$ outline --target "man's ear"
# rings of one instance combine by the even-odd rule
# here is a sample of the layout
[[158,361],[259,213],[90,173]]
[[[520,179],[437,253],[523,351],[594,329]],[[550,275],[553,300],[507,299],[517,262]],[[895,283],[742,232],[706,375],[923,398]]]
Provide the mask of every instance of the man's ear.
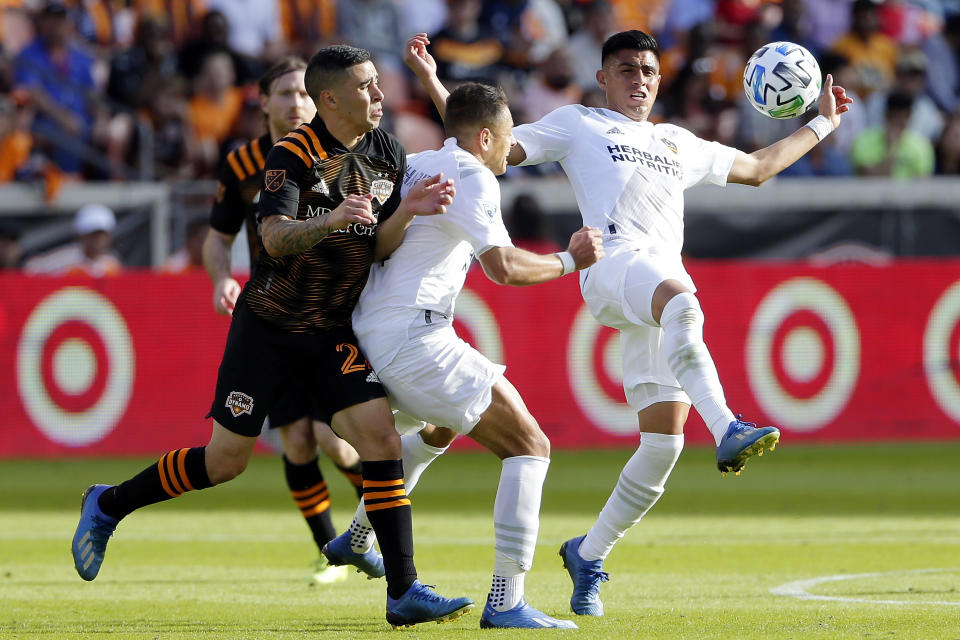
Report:
[[330,109],[335,109],[337,106],[337,101],[336,97],[332,91],[328,89],[322,89],[316,102],[318,109],[322,105]]
[[595,75],[598,85],[601,90],[605,90],[606,81],[604,69],[600,68],[602,69],[597,70]]
[[261,113],[266,116],[267,114],[267,105],[269,101],[269,96],[263,94],[259,94],[259,102]]
[[481,148],[486,149],[490,146],[492,139],[492,133],[489,128],[483,126],[478,133],[478,140],[481,146]]

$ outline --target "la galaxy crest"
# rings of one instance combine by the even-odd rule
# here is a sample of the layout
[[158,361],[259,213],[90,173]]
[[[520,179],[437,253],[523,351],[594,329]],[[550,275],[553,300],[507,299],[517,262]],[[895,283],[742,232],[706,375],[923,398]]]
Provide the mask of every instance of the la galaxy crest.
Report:
[[665,137],[660,139],[663,144],[674,153],[678,153],[678,149],[675,143]]

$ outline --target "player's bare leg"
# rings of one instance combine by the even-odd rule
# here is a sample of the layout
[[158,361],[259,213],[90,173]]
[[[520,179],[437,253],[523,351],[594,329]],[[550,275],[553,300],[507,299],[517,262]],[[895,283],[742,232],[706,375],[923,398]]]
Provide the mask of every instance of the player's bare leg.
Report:
[[362,497],[362,479],[359,454],[350,444],[335,434],[327,423],[315,419],[312,423],[313,434],[316,441],[316,447],[328,458],[332,461],[337,468],[351,484],[354,488],[358,499]]
[[401,440],[395,429],[393,418],[386,398],[378,398],[351,406],[336,413],[333,417],[332,428],[354,446],[362,460],[365,510],[380,543],[387,584],[387,619],[393,626],[405,626],[433,620],[449,620],[469,612],[473,607],[472,601],[466,598],[447,599],[438,595],[417,580],[417,574],[413,559],[413,538],[410,501],[406,494],[401,456]]
[[494,506],[495,560],[491,587],[481,619],[481,628],[577,628],[573,622],[553,618],[527,604],[524,597],[525,574],[532,566],[539,529],[539,514],[543,485],[549,464],[550,444],[513,385],[502,376],[492,388],[492,401],[469,436],[502,459],[502,469]]

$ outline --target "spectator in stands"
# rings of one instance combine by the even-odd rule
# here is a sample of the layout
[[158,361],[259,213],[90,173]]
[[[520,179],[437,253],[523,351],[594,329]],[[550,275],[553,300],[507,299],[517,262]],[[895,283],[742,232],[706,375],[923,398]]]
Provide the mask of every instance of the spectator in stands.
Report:
[[567,47],[574,66],[575,81],[585,92],[597,88],[596,72],[598,71],[603,42],[611,35],[617,31],[613,9],[607,0],[595,0],[586,6],[583,11],[583,25],[570,37]]
[[556,49],[537,65],[536,70],[522,88],[522,92],[517,100],[518,105],[530,121],[535,121],[559,107],[579,102],[584,93],[574,80],[574,67],[567,47],[561,46]]
[[[852,12],[850,8],[854,0],[804,0],[804,11],[803,22],[806,26],[805,30],[812,38],[814,47],[820,52],[829,50],[840,37],[849,31]],[[846,85],[844,89],[850,89]]]
[[337,31],[336,18],[337,0],[280,0],[279,5],[281,27],[283,38],[289,50],[296,51],[307,57],[311,55],[324,43],[336,41]]
[[0,271],[5,270],[19,269],[21,256],[21,248],[19,243],[21,234],[21,229],[14,221],[2,218],[0,218]]
[[[221,12],[225,17],[228,29],[228,42],[230,49],[249,59],[257,61],[272,60],[279,56],[282,42],[280,11],[277,0],[206,0],[210,9]],[[262,68],[264,63],[258,62]]]
[[929,176],[933,173],[935,160],[933,146],[927,138],[906,128],[911,116],[914,98],[909,94],[902,92],[892,92],[887,99],[884,124],[866,129],[854,142],[851,152],[851,159],[857,174],[869,176],[888,176],[901,179],[909,179]]
[[117,275],[122,269],[122,263],[111,250],[112,236],[116,221],[113,211],[103,205],[91,204],[80,208],[75,215],[73,226],[76,242],[29,259],[24,266],[24,270],[30,273],[50,275],[85,275],[95,277]]
[[403,67],[401,59],[407,36],[401,32],[403,21],[396,4],[391,0],[337,0],[337,20],[339,36],[351,44],[369,51],[375,58],[378,71],[383,72],[399,73]]
[[219,147],[227,138],[236,124],[242,110],[244,91],[234,85],[235,73],[232,59],[226,50],[209,50],[200,64],[199,71],[192,84],[192,95],[187,108],[187,116],[191,131],[198,145],[204,167],[215,167],[219,159]]
[[431,36],[431,51],[437,63],[437,75],[444,82],[457,82],[472,81],[496,83],[499,65],[504,54],[504,46],[490,28],[479,23],[479,16],[483,6],[482,0],[447,0],[448,10],[447,21],[437,33]]
[[167,27],[164,23],[151,17],[140,19],[136,29],[136,38],[132,46],[117,53],[111,61],[109,81],[107,87],[107,95],[113,100],[129,107],[137,109],[146,106],[152,96],[145,94],[142,88],[155,84],[150,81],[158,77],[168,77],[176,71],[176,57]]
[[260,75],[260,63],[231,49],[229,42],[229,25],[223,12],[212,10],[203,15],[199,37],[190,40],[180,50],[178,58],[178,70],[191,81],[200,73],[202,63],[210,52],[228,52],[233,64],[235,75],[235,83],[240,85],[252,82]]
[[94,59],[74,43],[73,28],[68,18],[66,6],[60,2],[50,0],[45,3],[36,15],[35,23],[37,35],[31,44],[20,53],[16,60],[16,82],[19,87],[30,91],[38,112],[34,124],[34,131],[44,144],[51,147],[53,160],[66,172],[79,174],[84,166],[83,152],[67,142],[90,143],[98,110],[94,102],[97,90],[93,75]]
[[960,109],[949,118],[936,146],[937,166],[937,173],[949,175],[960,175]]
[[554,0],[486,0],[479,21],[499,35],[505,47],[504,61],[512,67],[522,71],[530,69],[545,59],[552,52],[567,43],[567,30],[563,12]]
[[927,78],[936,80],[928,84],[927,90],[939,107],[946,113],[953,113],[960,105],[960,13],[956,13],[945,20],[943,32],[924,40],[923,49],[929,61]]
[[17,178],[20,171],[28,164],[33,146],[33,139],[30,133],[30,125],[33,118],[32,112],[23,105],[16,102],[13,96],[0,96],[0,183],[10,182]]
[[162,268],[162,272],[174,274],[193,273],[204,273],[203,256],[203,247],[204,241],[210,228],[206,216],[189,221],[187,225],[185,242],[184,247],[170,255],[165,261]]
[[781,4],[781,17],[778,25],[773,28],[770,34],[770,41],[786,41],[801,45],[809,50],[816,57],[819,53],[819,48],[810,31],[810,22],[806,19],[806,5],[804,0],[783,0]]
[[875,90],[886,90],[893,82],[895,67],[899,52],[897,42],[880,31],[879,8],[883,0],[855,0],[851,10],[851,27],[849,32],[839,38],[833,45],[833,50],[849,59],[857,71],[857,84],[852,87],[860,96],[867,97]]
[[[927,85],[927,60],[923,52],[917,49],[902,50],[897,62],[895,80],[893,85],[897,90],[909,94],[914,100],[907,128],[926,137],[932,142],[938,139],[944,125],[944,118],[936,104],[925,92]],[[890,92],[875,91],[865,103],[867,118],[869,125],[878,125],[883,124],[886,102]]]

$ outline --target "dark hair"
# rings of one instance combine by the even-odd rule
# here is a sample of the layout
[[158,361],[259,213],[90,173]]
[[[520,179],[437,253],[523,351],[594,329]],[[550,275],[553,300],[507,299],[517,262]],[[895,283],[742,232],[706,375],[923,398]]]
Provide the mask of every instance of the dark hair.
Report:
[[659,61],[660,56],[659,47],[654,37],[640,30],[630,30],[617,33],[609,37],[603,44],[601,56],[601,65],[607,60],[608,56],[613,55],[623,50],[652,51]]
[[888,114],[900,112],[910,112],[914,104],[914,98],[909,94],[899,90],[895,90],[888,95],[885,105],[885,113]]
[[509,110],[507,98],[502,88],[475,82],[468,82],[456,88],[447,98],[444,124],[448,133],[454,136],[465,133],[467,129],[474,128],[490,127]]
[[273,65],[263,73],[258,82],[259,92],[262,95],[269,96],[274,81],[290,72],[306,69],[307,65],[303,59],[297,56],[285,56],[280,59]]
[[312,56],[306,68],[305,81],[306,91],[315,101],[322,90],[330,87],[348,68],[371,60],[371,55],[369,51],[347,45],[338,44],[325,47]]

